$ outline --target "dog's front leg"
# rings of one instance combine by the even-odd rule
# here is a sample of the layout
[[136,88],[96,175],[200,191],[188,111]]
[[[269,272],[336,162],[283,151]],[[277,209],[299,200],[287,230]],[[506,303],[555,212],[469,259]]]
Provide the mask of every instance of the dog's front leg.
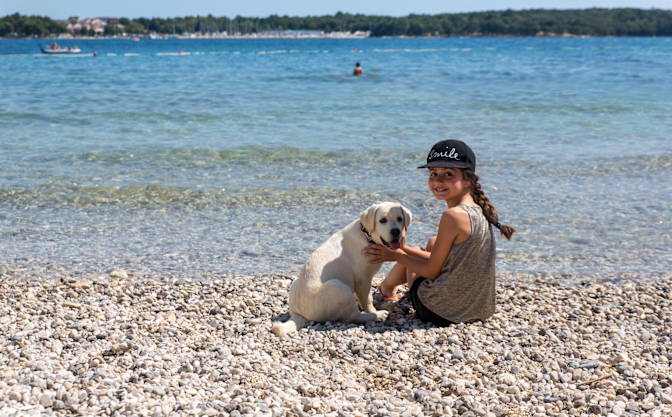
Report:
[[360,306],[364,312],[369,313],[375,313],[376,310],[373,304],[373,297],[371,291],[371,286],[370,282],[366,283],[361,283],[361,285],[355,285],[355,294]]

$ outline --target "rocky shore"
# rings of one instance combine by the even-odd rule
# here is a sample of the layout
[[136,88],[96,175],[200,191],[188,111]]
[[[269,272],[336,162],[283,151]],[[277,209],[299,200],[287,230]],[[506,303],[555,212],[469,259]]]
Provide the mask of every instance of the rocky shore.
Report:
[[362,326],[338,323],[315,324],[279,340],[269,331],[273,320],[286,320],[288,287],[293,277],[278,275],[248,276],[219,276],[207,281],[134,277],[121,270],[90,279],[30,277],[19,271],[0,270],[0,415],[120,415],[165,416],[190,415],[252,416],[309,415],[348,416],[446,416],[558,415],[657,416],[672,415],[672,333],[672,285],[669,279],[636,283],[582,283],[551,278],[499,278],[497,314],[486,322],[438,328],[418,322],[407,299],[393,305],[374,297],[377,307],[391,310],[388,321]]

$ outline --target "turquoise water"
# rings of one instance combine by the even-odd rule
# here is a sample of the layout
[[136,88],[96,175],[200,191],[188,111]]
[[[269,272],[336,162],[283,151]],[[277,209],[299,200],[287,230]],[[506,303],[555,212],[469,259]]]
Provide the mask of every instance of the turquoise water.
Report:
[[[427,192],[425,173],[418,170],[433,142],[446,138],[462,139],[475,150],[483,188],[500,213],[501,221],[520,230],[515,242],[498,241],[498,271],[504,274],[569,274],[606,278],[629,273],[655,277],[672,269],[672,117],[672,38],[549,39],[446,39],[250,40],[60,41],[63,46],[79,45],[82,56],[41,56],[38,40],[0,40],[0,77],[0,255],[5,265],[40,272],[93,273],[123,267],[140,275],[167,274],[198,276],[226,273],[296,272],[318,245],[376,200],[400,201],[415,213],[408,240],[421,245],[434,233],[443,207]],[[364,77],[350,76],[356,61],[362,62]]]

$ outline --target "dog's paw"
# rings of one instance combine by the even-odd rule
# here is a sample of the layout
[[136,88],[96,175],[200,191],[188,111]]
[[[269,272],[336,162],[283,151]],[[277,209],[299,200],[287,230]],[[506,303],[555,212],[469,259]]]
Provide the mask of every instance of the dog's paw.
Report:
[[376,317],[377,315],[376,321],[381,321],[385,320],[388,316],[389,315],[389,311],[385,310],[379,310],[377,311],[376,312]]

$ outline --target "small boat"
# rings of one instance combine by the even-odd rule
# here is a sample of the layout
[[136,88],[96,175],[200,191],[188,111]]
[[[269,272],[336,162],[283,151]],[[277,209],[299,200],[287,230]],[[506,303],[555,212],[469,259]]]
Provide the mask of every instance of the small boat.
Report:
[[75,46],[71,48],[63,47],[62,48],[54,49],[50,47],[47,47],[40,45],[42,53],[49,54],[77,54],[81,52],[79,48]]
[[139,37],[135,36],[131,37],[131,40],[134,41],[139,41],[140,39]]

